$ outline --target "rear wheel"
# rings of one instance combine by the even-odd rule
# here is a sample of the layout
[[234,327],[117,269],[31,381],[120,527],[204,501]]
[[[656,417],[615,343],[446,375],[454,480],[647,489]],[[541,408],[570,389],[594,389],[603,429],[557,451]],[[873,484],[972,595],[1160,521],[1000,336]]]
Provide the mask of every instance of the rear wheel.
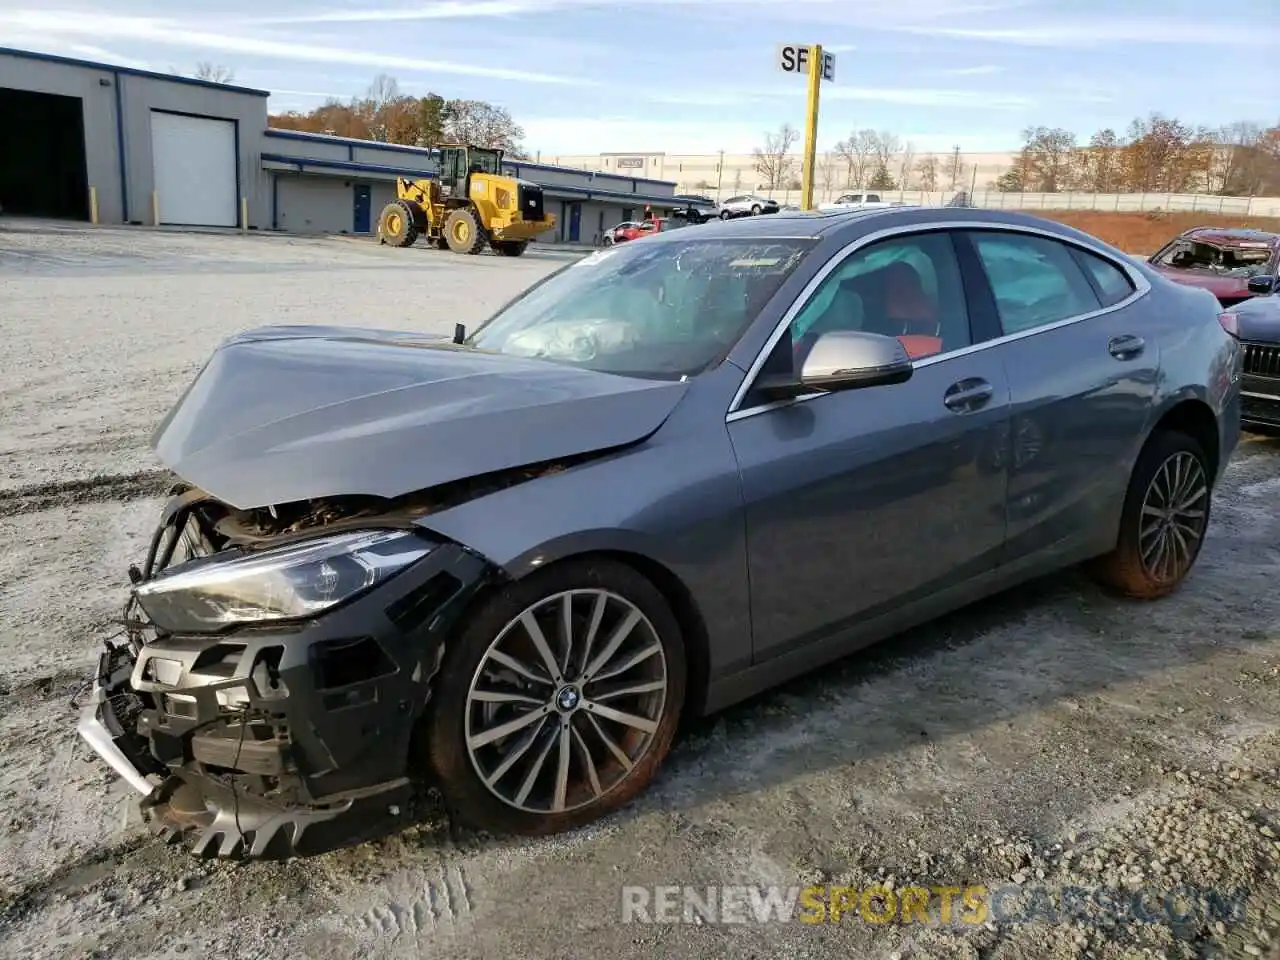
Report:
[[484,232],[474,211],[468,208],[454,210],[446,219],[442,230],[451,250],[457,253],[474,255],[480,253],[486,244]]
[[408,247],[416,241],[420,233],[414,208],[407,202],[398,199],[388,203],[384,208],[379,219],[378,233],[380,242],[397,247]]
[[494,832],[526,834],[552,833],[588,823],[626,804],[645,787],[668,752],[679,718],[686,682],[685,652],[678,624],[657,587],[631,567],[611,560],[586,559],[557,565],[502,588],[487,599],[445,655],[427,719],[425,745],[442,794],[454,819]]
[[728,209],[723,209],[720,214],[720,220],[727,220],[731,218],[731,213]]
[[1161,598],[1176,589],[1195,565],[1209,521],[1212,490],[1212,467],[1201,445],[1192,437],[1179,431],[1165,430],[1152,435],[1136,463],[1125,500],[1117,546],[1112,552],[1094,561],[1090,571],[1102,585],[1125,596],[1141,599]]
[[528,241],[497,241],[494,246],[496,251],[501,255],[511,257],[517,257],[522,255],[526,250],[528,246]]
[[752,216],[757,216],[761,214],[762,210],[761,206],[757,204],[752,206],[750,211]]

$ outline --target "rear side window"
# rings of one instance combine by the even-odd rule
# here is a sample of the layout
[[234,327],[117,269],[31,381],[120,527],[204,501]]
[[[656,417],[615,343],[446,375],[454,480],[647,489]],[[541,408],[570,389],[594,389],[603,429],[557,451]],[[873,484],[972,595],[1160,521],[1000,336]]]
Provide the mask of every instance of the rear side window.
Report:
[[1077,248],[1072,249],[1077,260],[1093,279],[1100,293],[1103,307],[1110,307],[1124,300],[1134,293],[1136,288],[1131,280],[1124,271],[1105,259]]
[[1067,245],[1041,236],[1021,233],[973,231],[969,233],[989,280],[1005,334],[1018,333],[1098,310],[1102,305]]

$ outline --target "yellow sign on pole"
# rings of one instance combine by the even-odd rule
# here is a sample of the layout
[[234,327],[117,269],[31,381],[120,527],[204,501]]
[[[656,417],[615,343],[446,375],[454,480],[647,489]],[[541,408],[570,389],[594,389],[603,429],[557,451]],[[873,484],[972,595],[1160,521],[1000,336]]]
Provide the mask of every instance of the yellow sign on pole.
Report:
[[779,68],[785,72],[807,75],[808,85],[804,151],[802,159],[802,176],[801,209],[814,210],[813,194],[816,177],[816,147],[821,84],[823,80],[834,81],[834,56],[829,53],[824,53],[820,44],[808,45],[783,45],[778,48],[777,61]]

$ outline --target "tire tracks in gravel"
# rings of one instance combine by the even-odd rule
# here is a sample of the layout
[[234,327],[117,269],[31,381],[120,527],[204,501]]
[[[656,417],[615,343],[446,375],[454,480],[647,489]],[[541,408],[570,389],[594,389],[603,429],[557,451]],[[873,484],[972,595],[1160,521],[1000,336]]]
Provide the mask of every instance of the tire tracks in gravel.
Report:
[[19,516],[64,507],[93,502],[125,502],[162,495],[174,481],[174,475],[169,470],[148,470],[127,474],[107,474],[73,480],[37,484],[0,491],[0,518]]

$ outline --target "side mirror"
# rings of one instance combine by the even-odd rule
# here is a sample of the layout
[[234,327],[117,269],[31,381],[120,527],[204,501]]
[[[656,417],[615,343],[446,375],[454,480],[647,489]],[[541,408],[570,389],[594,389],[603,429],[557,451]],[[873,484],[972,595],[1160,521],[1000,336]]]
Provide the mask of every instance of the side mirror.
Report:
[[819,336],[805,359],[798,379],[788,376],[776,376],[763,379],[759,384],[759,391],[771,400],[790,399],[811,391],[830,392],[901,383],[910,379],[913,373],[913,363],[904,346],[898,339],[878,334],[852,331],[833,331]]
[[1249,293],[1259,295],[1266,295],[1272,293],[1275,287],[1275,278],[1270,276],[1257,276],[1250,278],[1247,282],[1247,289]]

